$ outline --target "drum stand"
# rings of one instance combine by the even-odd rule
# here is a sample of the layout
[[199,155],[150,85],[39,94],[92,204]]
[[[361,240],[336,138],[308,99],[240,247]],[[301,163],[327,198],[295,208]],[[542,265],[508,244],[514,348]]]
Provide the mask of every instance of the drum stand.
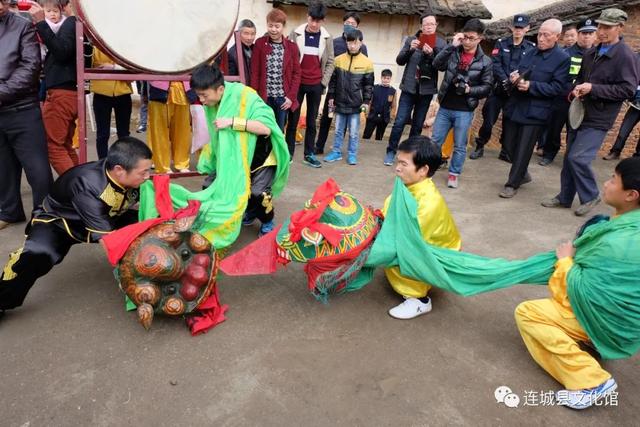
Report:
[[[168,81],[187,81],[191,78],[189,74],[160,74],[144,73],[128,70],[112,70],[106,71],[102,69],[85,69],[84,56],[84,25],[80,19],[76,19],[76,65],[77,79],[78,127],[79,157],[80,163],[87,162],[86,108],[85,83],[89,80],[109,80],[132,81],[145,80]],[[246,82],[244,63],[244,57],[238,31],[234,35],[238,61],[239,76],[225,76],[225,81],[233,81]],[[171,178],[197,176],[201,174],[195,171],[183,173],[171,173]],[[225,42],[225,46],[221,49],[224,67],[227,63],[227,51]]]

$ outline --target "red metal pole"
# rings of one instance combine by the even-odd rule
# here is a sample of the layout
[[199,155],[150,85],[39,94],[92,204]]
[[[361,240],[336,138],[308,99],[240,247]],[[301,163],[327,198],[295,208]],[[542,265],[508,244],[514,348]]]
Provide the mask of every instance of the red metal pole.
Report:
[[79,160],[81,164],[87,162],[87,149],[86,126],[86,112],[84,86],[85,86],[84,47],[84,29],[83,24],[80,19],[76,19],[76,62],[77,84],[77,92],[78,114],[77,122],[78,130],[79,154]]
[[246,85],[247,83],[247,77],[245,74],[245,62],[243,53],[243,49],[240,37],[240,31],[234,31],[237,60],[238,68],[240,82]]

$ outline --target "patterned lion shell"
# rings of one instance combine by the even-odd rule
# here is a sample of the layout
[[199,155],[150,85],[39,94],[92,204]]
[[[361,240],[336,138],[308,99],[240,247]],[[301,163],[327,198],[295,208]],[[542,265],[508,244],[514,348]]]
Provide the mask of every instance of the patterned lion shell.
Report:
[[138,308],[138,319],[146,329],[150,328],[154,313],[176,316],[192,313],[213,292],[216,282],[218,261],[215,250],[206,238],[200,234],[189,229],[191,224],[182,220],[166,222],[153,227],[134,240],[121,260],[117,270],[121,289]]

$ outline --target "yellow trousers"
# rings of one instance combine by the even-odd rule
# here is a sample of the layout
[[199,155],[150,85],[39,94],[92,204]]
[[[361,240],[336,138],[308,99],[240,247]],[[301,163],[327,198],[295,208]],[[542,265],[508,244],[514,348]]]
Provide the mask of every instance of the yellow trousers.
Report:
[[400,274],[400,269],[397,266],[384,269],[387,278],[393,289],[399,294],[406,297],[417,298],[422,298],[426,296],[431,287],[431,285],[406,277]]
[[560,305],[552,299],[541,299],[520,303],[515,310],[515,319],[521,335],[528,350],[536,362],[567,389],[576,390],[591,388],[601,384],[611,377],[590,354],[579,347],[578,341],[588,342],[589,338],[571,310]]
[[148,141],[153,153],[153,159],[156,173],[165,173],[171,171],[171,158],[176,170],[189,169],[191,142],[192,138],[191,133],[190,110],[189,105],[180,105],[169,102],[167,104],[155,101],[148,101]]

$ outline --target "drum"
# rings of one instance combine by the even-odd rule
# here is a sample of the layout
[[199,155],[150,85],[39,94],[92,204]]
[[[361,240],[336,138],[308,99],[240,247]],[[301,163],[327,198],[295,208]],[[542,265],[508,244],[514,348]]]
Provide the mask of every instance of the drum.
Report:
[[234,30],[239,11],[239,0],[73,0],[77,16],[84,23],[86,31],[95,45],[125,67],[134,71],[167,74],[187,73],[202,63],[210,61],[220,51],[224,49]]

